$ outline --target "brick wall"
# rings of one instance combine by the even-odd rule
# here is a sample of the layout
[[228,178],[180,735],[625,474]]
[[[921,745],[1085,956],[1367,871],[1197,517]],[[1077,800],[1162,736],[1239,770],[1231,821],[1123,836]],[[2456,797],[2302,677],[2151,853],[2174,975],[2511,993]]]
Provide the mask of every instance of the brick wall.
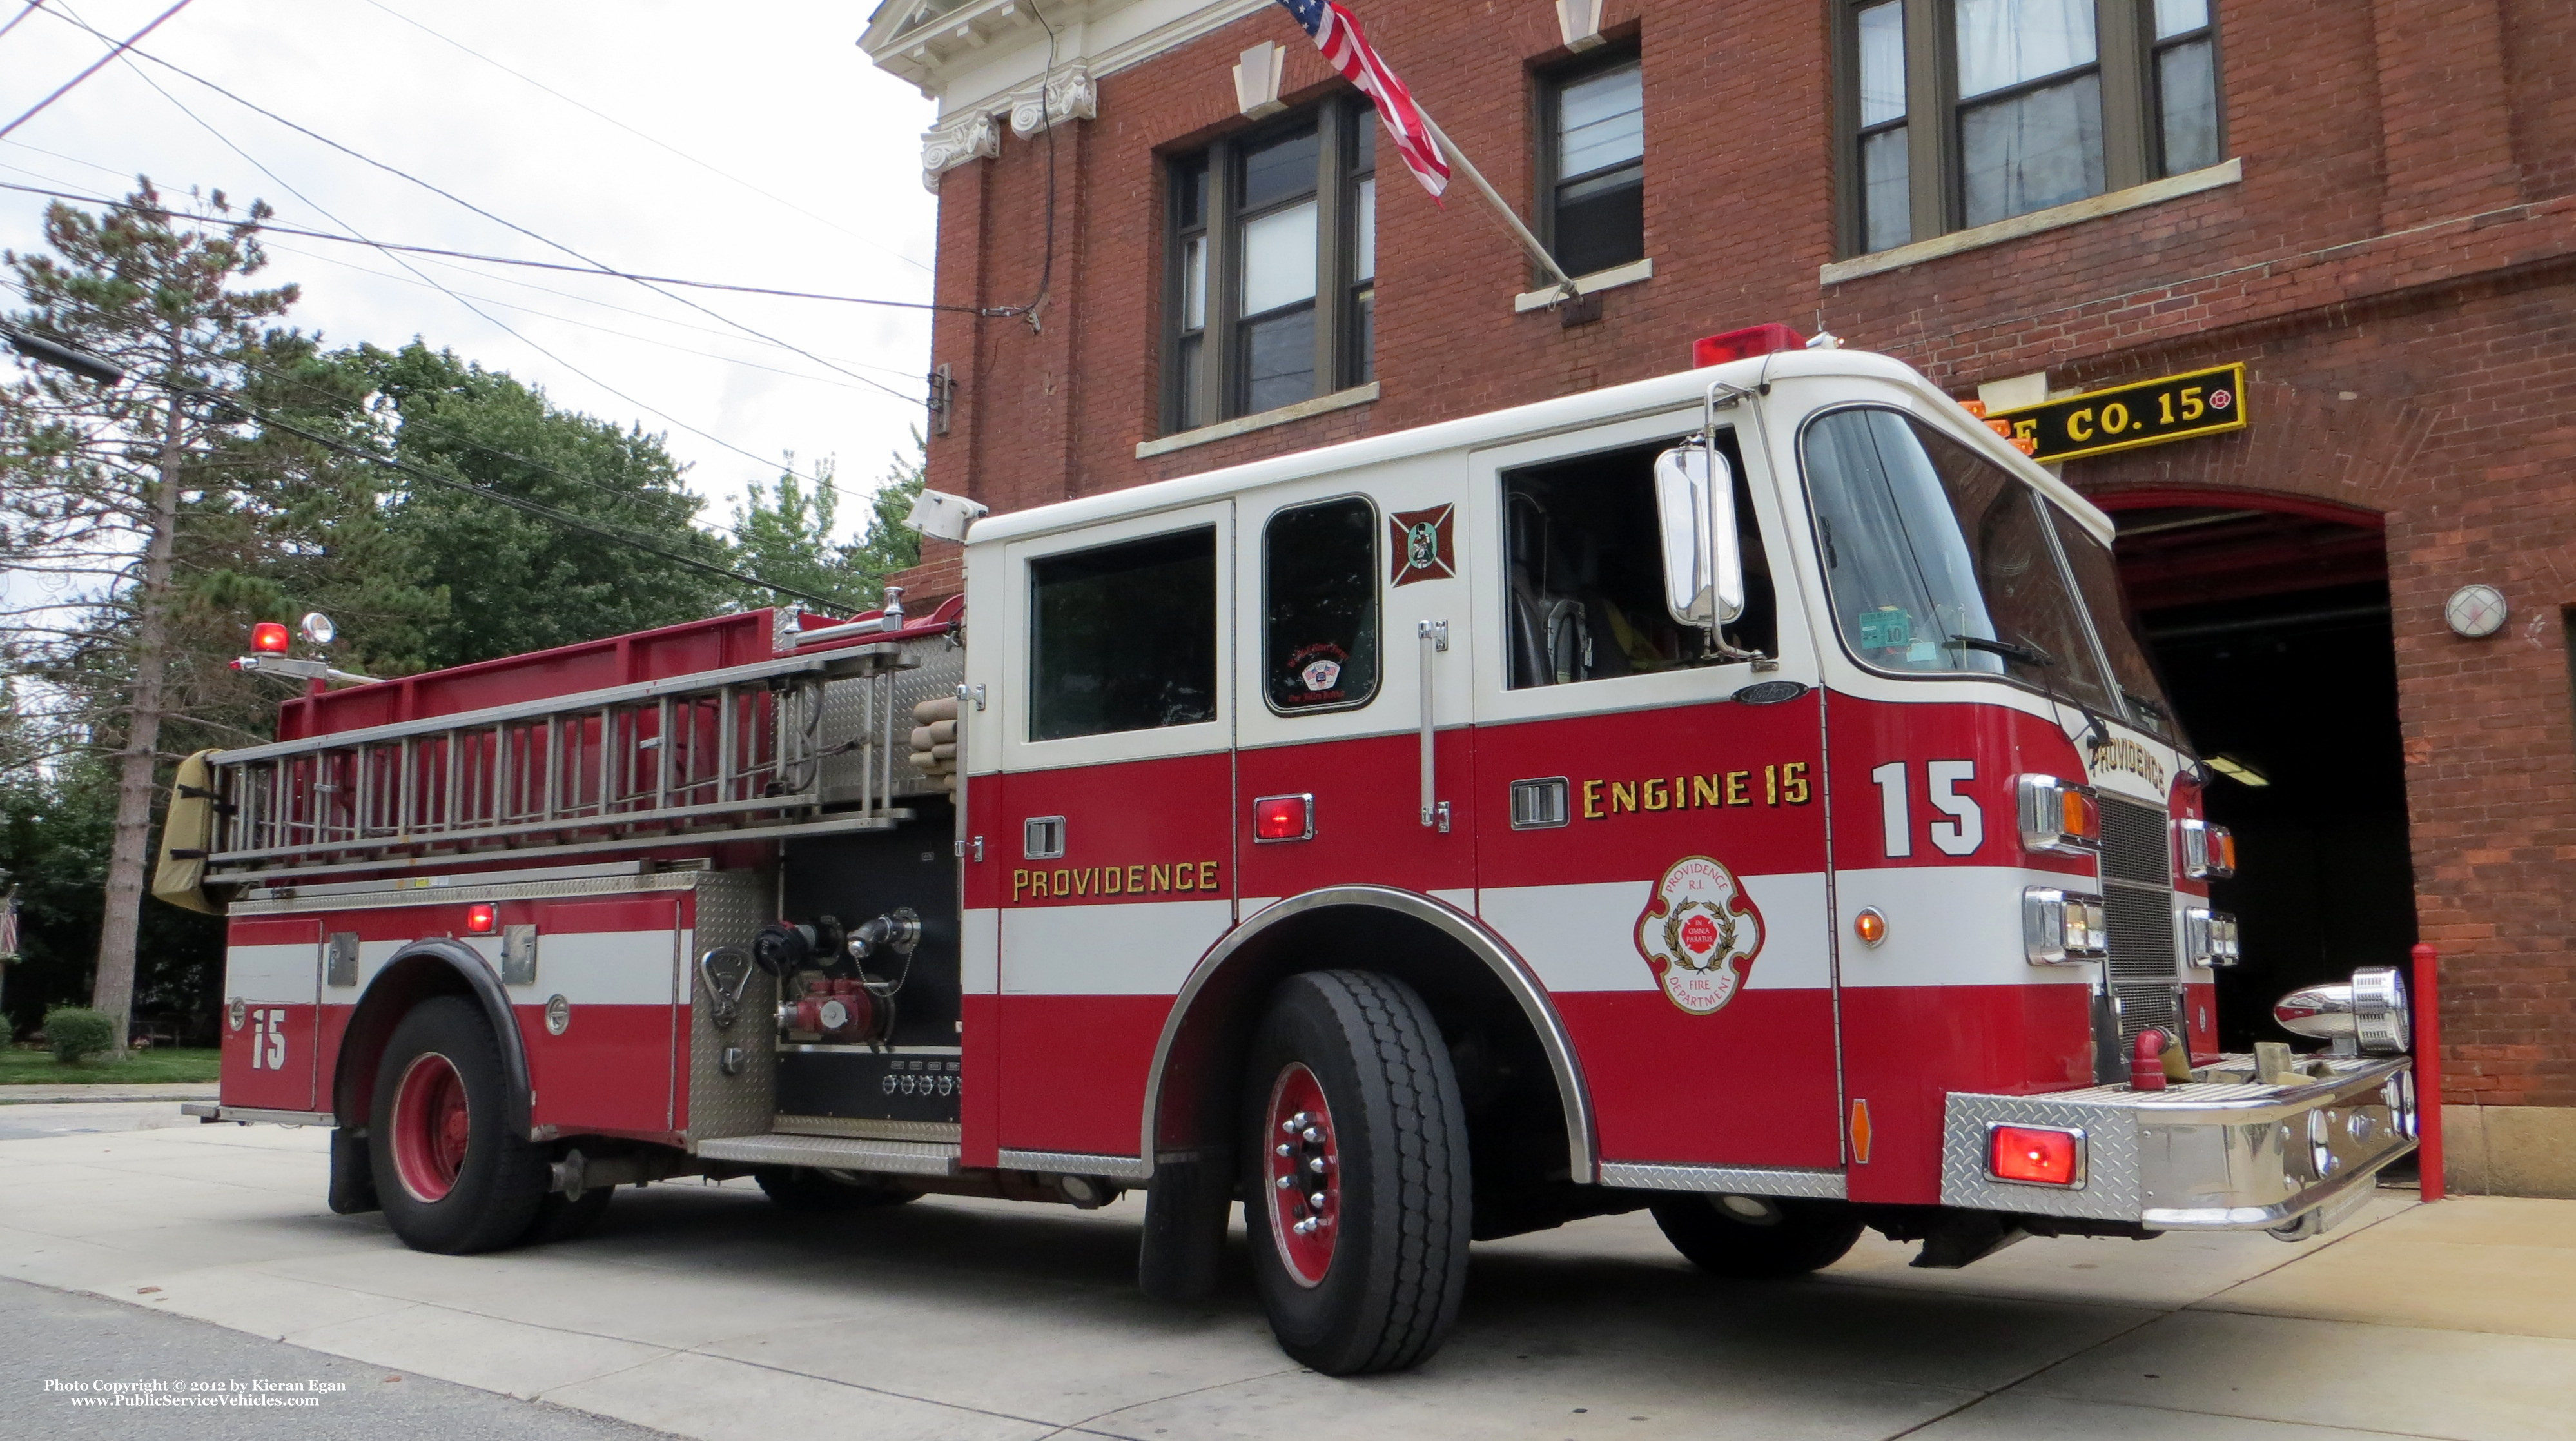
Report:
[[[1774,319],[1902,357],[1952,388],[2044,368],[2056,385],[2098,383],[2244,359],[2261,419],[2249,432],[2071,466],[2070,478],[2091,489],[2183,484],[2332,499],[2386,514],[2422,935],[2446,952],[2453,1100],[2576,1108],[2576,731],[2561,610],[2576,598],[2576,206],[2576,27],[2555,0],[2268,0],[2221,12],[2228,153],[2242,163],[2242,183],[1830,287],[1818,282],[1835,242],[1828,7],[1811,0],[1609,0],[1606,27],[1641,44],[1646,102],[1648,283],[1605,293],[1599,321],[1567,330],[1552,313],[1513,314],[1527,264],[1462,181],[1435,207],[1381,146],[1376,402],[1139,462],[1134,448],[1157,433],[1162,282],[1160,158],[1240,126],[1227,67],[1263,38],[1287,46],[1292,103],[1336,84],[1295,25],[1273,8],[1099,81],[1098,114],[942,177],[940,299],[982,305],[1022,304],[1048,285],[1039,324],[942,315],[933,360],[957,367],[956,423],[930,449],[931,484],[1008,510],[1675,370],[1693,336]],[[1449,131],[1525,214],[1533,181],[1533,71],[1566,57],[1544,0],[1375,0],[1364,13],[1375,41]],[[2502,585],[2517,610],[2507,635],[2470,643],[2442,628],[2442,597],[2472,579]],[[1043,225],[1050,162],[1057,196],[1051,265]]]

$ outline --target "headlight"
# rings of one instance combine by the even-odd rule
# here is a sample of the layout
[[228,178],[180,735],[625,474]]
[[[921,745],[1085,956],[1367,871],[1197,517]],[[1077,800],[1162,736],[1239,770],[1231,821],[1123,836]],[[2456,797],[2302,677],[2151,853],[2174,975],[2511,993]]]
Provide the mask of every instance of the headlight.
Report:
[[2017,779],[2019,827],[2026,850],[2091,855],[2100,850],[2101,824],[2099,803],[2094,789],[2046,775],[2026,774]]
[[2106,917],[2101,897],[2035,885],[2024,891],[2024,928],[2027,958],[2034,965],[2078,964],[2103,960],[2107,955]]
[[2349,982],[2319,984],[2294,991],[2274,1004],[2275,1020],[2292,1033],[2330,1040],[2337,1054],[2394,1054],[2406,1050],[2411,1034],[2411,1013],[2402,976],[2395,968],[2377,967],[2358,969]]
[[2185,819],[2177,822],[2183,875],[2192,880],[2222,879],[2234,876],[2236,867],[2235,842],[2227,827],[2213,826],[2201,820]]
[[2238,936],[2238,922],[2232,914],[2196,907],[2187,910],[2184,917],[2185,949],[2189,963],[2196,966],[2221,967],[2236,965],[2241,954]]

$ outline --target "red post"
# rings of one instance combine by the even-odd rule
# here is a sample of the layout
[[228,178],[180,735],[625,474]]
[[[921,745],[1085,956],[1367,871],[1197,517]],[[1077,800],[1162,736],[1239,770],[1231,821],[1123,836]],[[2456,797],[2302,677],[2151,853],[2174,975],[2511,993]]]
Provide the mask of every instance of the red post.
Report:
[[2419,943],[2412,948],[2414,979],[2414,1052],[2419,1134],[2420,1197],[2426,1203],[2443,1199],[2445,1193],[2437,952],[2433,946]]

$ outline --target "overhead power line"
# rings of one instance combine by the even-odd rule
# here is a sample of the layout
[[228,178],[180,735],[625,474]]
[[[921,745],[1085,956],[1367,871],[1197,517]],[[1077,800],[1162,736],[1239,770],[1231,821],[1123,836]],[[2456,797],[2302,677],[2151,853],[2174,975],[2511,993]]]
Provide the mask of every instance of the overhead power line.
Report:
[[[4,137],[40,113],[109,63],[125,53],[139,41],[187,6],[192,0],[178,0],[134,34],[114,44],[114,48],[0,129],[0,137]],[[36,8],[33,4],[10,22],[10,28]],[[113,39],[82,23],[80,27],[103,39]]]
[[28,0],[24,7],[4,25],[0,25],[0,37],[4,37],[41,6],[46,0]]
[[405,13],[377,0],[367,0],[373,7],[463,53],[731,183],[859,241],[926,272],[930,267],[906,254],[731,173],[487,55]]

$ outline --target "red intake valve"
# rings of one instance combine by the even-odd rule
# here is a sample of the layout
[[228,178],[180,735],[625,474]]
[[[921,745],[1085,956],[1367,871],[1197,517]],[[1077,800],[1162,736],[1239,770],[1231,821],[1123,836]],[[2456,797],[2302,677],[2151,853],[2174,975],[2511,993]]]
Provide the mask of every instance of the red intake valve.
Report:
[[809,981],[806,995],[780,1008],[778,1023],[781,1030],[819,1035],[829,1041],[852,1042],[868,1039],[875,1031],[879,1010],[876,999],[859,980],[816,977]]

